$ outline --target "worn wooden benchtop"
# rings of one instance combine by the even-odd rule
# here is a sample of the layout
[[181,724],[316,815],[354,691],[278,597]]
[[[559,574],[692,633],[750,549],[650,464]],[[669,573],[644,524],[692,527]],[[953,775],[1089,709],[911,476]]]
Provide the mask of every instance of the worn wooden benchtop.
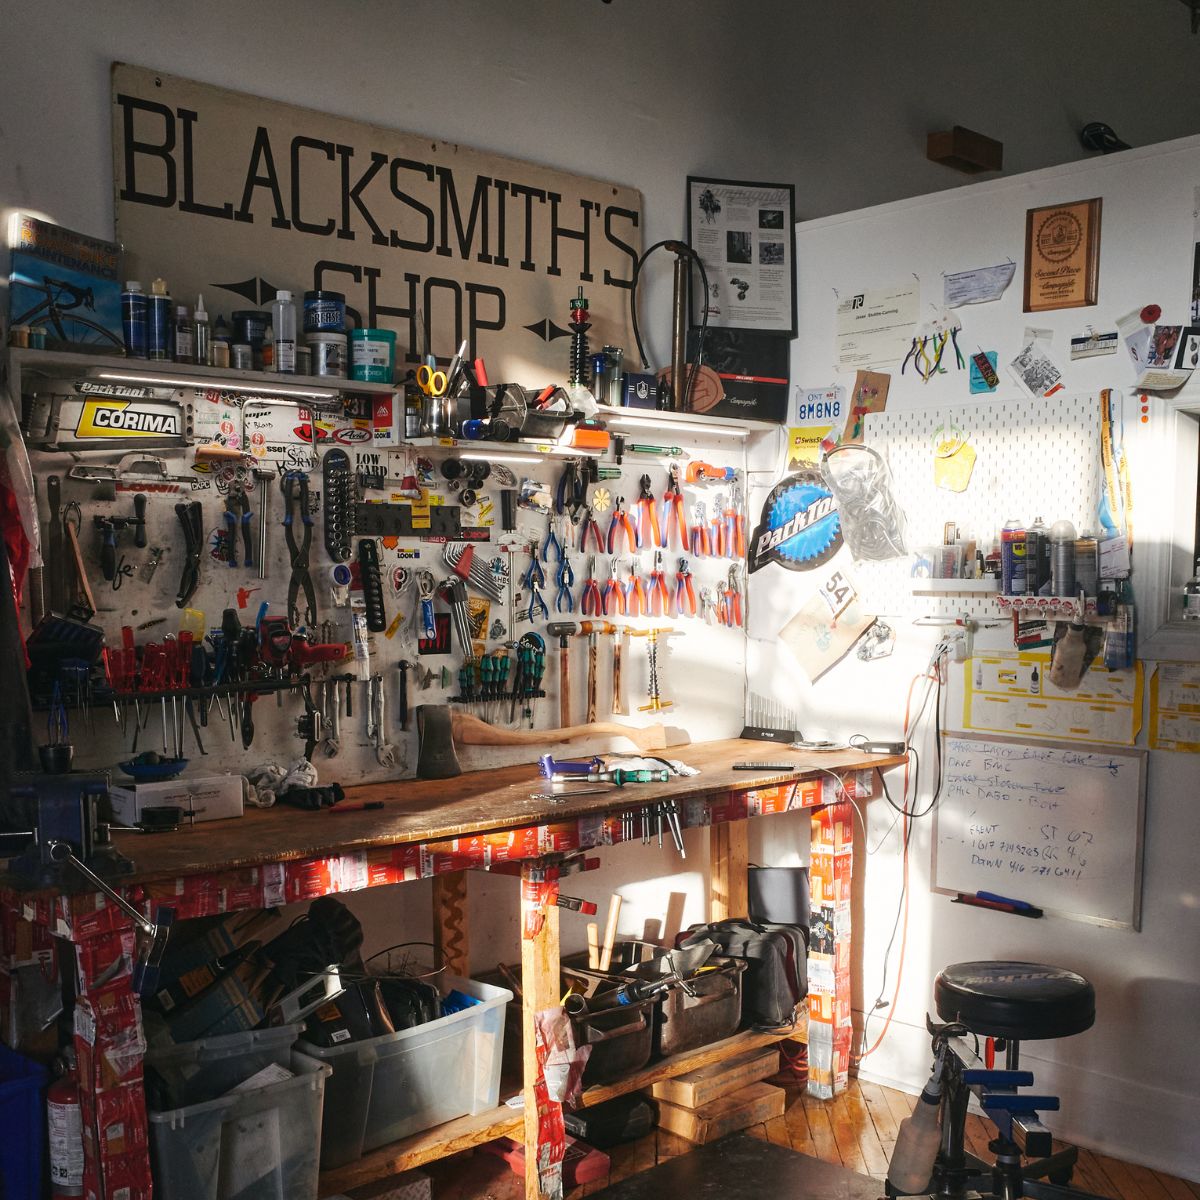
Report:
[[[136,873],[119,878],[122,886],[287,861],[325,857],[397,845],[430,842],[574,819],[585,815],[626,809],[663,799],[691,799],[776,785],[819,774],[900,765],[905,759],[850,750],[825,752],[799,751],[761,741],[734,739],[672,747],[661,754],[698,768],[700,775],[673,778],[666,784],[632,785],[599,793],[563,797],[558,803],[530,797],[532,793],[550,790],[534,763],[466,773],[448,780],[405,779],[345,786],[347,803],[383,801],[385,809],[336,815],[327,811],[307,812],[282,804],[268,810],[247,809],[244,818],[199,824],[174,834],[151,835],[113,830],[116,848],[136,862]],[[734,771],[731,764],[741,761],[795,762],[795,773]]]

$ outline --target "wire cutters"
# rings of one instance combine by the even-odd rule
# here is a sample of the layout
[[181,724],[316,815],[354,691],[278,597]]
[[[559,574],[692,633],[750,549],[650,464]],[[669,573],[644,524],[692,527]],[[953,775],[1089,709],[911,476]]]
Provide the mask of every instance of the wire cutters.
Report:
[[668,470],[668,484],[663,496],[664,507],[663,524],[663,535],[660,544],[665,548],[670,546],[673,519],[681,550],[687,550],[690,543],[689,531],[686,519],[683,494],[681,490],[678,464],[671,464]]
[[685,595],[687,604],[686,610],[687,615],[694,616],[698,612],[689,561],[685,558],[679,558],[676,578],[675,601],[677,614],[683,616],[685,612]]
[[648,600],[649,614],[656,616],[671,616],[671,599],[662,567],[662,550],[656,550],[654,557],[653,568],[648,575],[649,593]]
[[594,576],[596,559],[596,555],[590,555],[587,560],[587,576],[583,583],[580,604],[580,610],[583,616],[603,616],[603,603],[598,585]]
[[241,486],[231,486],[226,494],[224,518],[227,526],[227,565],[231,568],[238,568],[237,529],[240,523],[244,552],[244,567],[253,566],[253,550],[250,526],[251,516],[249,501],[246,491]]
[[579,551],[587,552],[589,536],[593,539],[595,550],[600,553],[605,552],[605,541],[599,525],[595,519],[594,510],[589,504],[585,508],[580,524]]
[[706,502],[699,501],[694,505],[693,516],[693,522],[690,532],[690,539],[692,557],[709,557],[712,551],[710,541]]
[[607,536],[607,550],[610,555],[617,549],[618,532],[623,530],[626,536],[628,550],[633,553],[641,546],[635,528],[624,507],[624,497],[617,497],[614,503],[613,514],[609,524]]
[[647,614],[647,598],[641,578],[637,573],[637,559],[630,559],[630,576],[623,586],[625,605],[625,612],[630,616],[641,616]]
[[555,611],[559,613],[563,612],[565,607],[566,611],[574,613],[574,600],[572,591],[575,581],[574,572],[569,560],[565,555],[560,563],[556,578],[557,588],[555,603]]
[[603,611],[605,616],[611,616],[618,612],[622,615],[626,615],[626,606],[625,593],[618,580],[619,560],[614,557],[609,560],[609,575],[604,585],[602,596]]
[[529,601],[526,614],[526,620],[531,623],[536,620],[539,610],[543,618],[549,619],[549,610],[542,596],[540,586],[535,583],[529,587]]
[[548,519],[548,525],[547,532],[541,547],[541,558],[547,562],[551,562],[551,550],[554,550],[554,561],[561,564],[565,559],[565,549],[563,541],[559,538],[557,533],[558,519],[552,514]]
[[182,608],[186,606],[196,591],[199,583],[201,557],[204,547],[203,510],[199,501],[176,503],[175,510],[184,534],[185,558],[176,600],[177,607]]
[[663,546],[656,505],[651,486],[651,476],[643,473],[639,482],[637,533],[638,546]]
[[546,579],[544,570],[541,562],[537,555],[536,546],[531,544],[529,548],[530,562],[521,580],[523,587],[527,589],[541,588],[545,586]]
[[[309,558],[313,533],[313,519],[309,509],[309,477],[305,471],[287,471],[281,480],[285,498],[285,517],[283,522],[292,571],[288,591],[288,620],[293,630],[301,625],[298,603],[299,593],[303,590],[306,608],[304,624],[311,627],[317,623],[317,605],[314,586],[309,571]],[[303,531],[302,540],[296,541],[296,516],[299,516]]]

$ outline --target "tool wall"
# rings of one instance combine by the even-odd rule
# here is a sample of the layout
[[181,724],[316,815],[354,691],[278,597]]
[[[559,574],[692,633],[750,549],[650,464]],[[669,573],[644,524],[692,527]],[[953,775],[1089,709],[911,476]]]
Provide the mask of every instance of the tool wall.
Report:
[[[26,368],[21,391],[46,561],[41,586],[45,610],[64,613],[85,600],[78,573],[85,575],[107,651],[107,668],[86,672],[59,646],[33,674],[35,707],[45,707],[57,682],[77,767],[111,769],[146,752],[190,762],[186,774],[246,773],[268,761],[286,768],[310,749],[320,784],[413,775],[417,757],[415,706],[451,701],[500,728],[550,729],[595,719],[641,726],[659,720],[696,740],[735,735],[742,722],[744,675],[742,537],[725,517],[745,479],[744,441],[719,430],[640,434],[683,445],[675,456],[626,453],[623,461],[538,453],[535,448],[431,441],[389,449],[343,434],[355,421],[272,400],[275,426],[293,431],[259,457],[198,458],[194,444],[119,441],[111,451],[62,450],[36,428],[49,394],[70,394],[75,380],[39,379]],[[248,421],[261,406],[258,398],[180,388],[163,396],[194,428]],[[529,751],[477,746],[462,756],[465,769],[530,758]],[[272,666],[264,685],[229,699],[220,686]],[[569,700],[560,694],[562,653],[568,656]],[[723,468],[709,479],[687,467],[695,461]],[[302,673],[311,685],[266,690]],[[524,669],[525,691],[513,700],[514,675]],[[554,624],[574,625],[561,648]],[[619,632],[582,633],[584,621]],[[679,481],[680,500],[670,498],[671,472]]]

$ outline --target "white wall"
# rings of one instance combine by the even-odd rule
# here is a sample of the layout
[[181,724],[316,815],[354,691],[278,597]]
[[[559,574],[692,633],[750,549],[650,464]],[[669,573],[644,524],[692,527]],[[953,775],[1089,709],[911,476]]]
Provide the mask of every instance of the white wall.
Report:
[[[1017,352],[1026,323],[1051,328],[1071,393],[1130,387],[1133,367],[1123,355],[1069,363],[1066,340],[1088,324],[1113,329],[1117,316],[1151,301],[1162,305],[1165,321],[1186,320],[1193,235],[1193,190],[1200,182],[1200,139],[1192,138],[1150,149],[801,224],[798,229],[800,336],[794,347],[793,380],[807,386],[826,385],[833,377],[834,287],[841,291],[921,277],[923,314],[941,300],[941,274],[1015,259],[1018,276],[1000,301],[956,310],[965,326],[959,340],[967,353],[980,345],[1000,351],[1000,400],[1019,395],[1003,367]],[[944,964],[971,958],[1023,958],[1058,963],[1091,977],[1097,988],[1097,1023],[1090,1032],[1062,1041],[1026,1045],[1023,1055],[1042,1089],[1062,1094],[1063,1108],[1046,1122],[1068,1139],[1194,1178],[1200,1175],[1200,1092],[1192,1043],[1200,994],[1200,921],[1193,850],[1200,835],[1200,812],[1194,802],[1197,761],[1188,755],[1152,752],[1148,766],[1142,931],[1108,929],[1052,917],[1034,922],[957,906],[928,890],[930,822],[918,822],[911,850],[911,904],[903,982],[892,1028],[880,1049],[863,1062],[863,1074],[913,1087],[928,1074],[929,1052],[923,1017],[932,1002],[931,981]],[[1027,207],[1099,195],[1104,198],[1099,305],[1027,316],[1021,310],[1024,215]],[[813,688],[801,688],[798,696],[813,727],[841,734],[898,735],[907,683],[927,659],[938,632],[912,626],[910,615],[892,619],[899,635],[895,656],[869,665],[850,657]],[[857,856],[857,1010],[875,999],[899,891],[898,829],[888,833],[894,815],[879,798],[867,806],[868,842],[877,854]],[[1135,579],[1140,611],[1148,616],[1155,606],[1154,581],[1147,577],[1148,550],[1170,534],[1160,495],[1164,465],[1145,456],[1163,404],[1152,397],[1150,426],[1129,418],[1136,528]],[[976,397],[967,397],[967,374],[951,369],[928,384],[893,370],[888,410],[951,405],[968,432]],[[1041,508],[1037,495],[1001,492],[1004,511],[995,513],[997,525],[1013,515],[1030,521]],[[1174,640],[1173,655],[1200,660],[1200,639]],[[1003,473],[1002,463],[977,463],[975,487]],[[976,642],[984,648],[1012,645],[1005,627]],[[947,727],[961,729],[961,700],[950,694]],[[1138,654],[1150,658],[1161,651],[1144,638]],[[882,1012],[871,1021],[871,1041],[881,1028]],[[1036,428],[1023,431],[1018,438],[1047,436]],[[924,781],[919,806],[930,797]]]

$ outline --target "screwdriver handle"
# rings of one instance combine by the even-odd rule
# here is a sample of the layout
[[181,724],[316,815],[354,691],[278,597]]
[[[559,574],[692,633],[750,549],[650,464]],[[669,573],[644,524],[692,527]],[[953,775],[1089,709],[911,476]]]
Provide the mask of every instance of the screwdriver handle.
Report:
[[136,524],[134,541],[136,547],[143,549],[147,547],[148,543],[146,528],[147,496],[142,493],[136,493],[133,500]]

